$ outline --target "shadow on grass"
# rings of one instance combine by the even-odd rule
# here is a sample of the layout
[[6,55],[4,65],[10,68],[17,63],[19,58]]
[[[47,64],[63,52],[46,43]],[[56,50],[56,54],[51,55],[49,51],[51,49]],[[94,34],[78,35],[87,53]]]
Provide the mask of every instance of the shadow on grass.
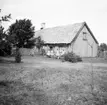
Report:
[[[5,57],[7,58],[1,57],[0,58],[0,63],[11,64],[12,63],[16,63],[15,60],[16,59],[11,59],[8,57],[9,58]],[[24,62],[19,62],[22,63]]]
[[7,81],[0,81],[0,86],[8,86],[9,82]]
[[36,88],[36,89],[31,86],[33,85],[24,84],[23,82],[19,81],[10,81],[6,80],[8,81],[0,81],[0,105],[49,105],[48,102],[48,97],[44,91],[44,90]]
[[0,87],[2,87],[2,86],[6,88],[8,88],[6,90],[8,91],[9,88],[9,90],[12,89],[10,90],[14,89],[15,90],[17,86],[19,87],[23,87],[24,89],[24,83],[18,80],[19,81],[13,81],[3,80],[1,81],[0,82]]
[[7,63],[7,64],[11,63],[15,63],[15,60],[8,59],[1,57],[0,58],[0,63]]

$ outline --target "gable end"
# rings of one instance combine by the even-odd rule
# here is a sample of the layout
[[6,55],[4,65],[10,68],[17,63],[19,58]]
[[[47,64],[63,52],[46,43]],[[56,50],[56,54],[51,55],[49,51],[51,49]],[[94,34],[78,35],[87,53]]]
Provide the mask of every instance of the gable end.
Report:
[[98,45],[99,44],[92,32],[88,26],[86,22],[84,25],[85,27],[86,25],[86,27],[95,41]]
[[71,42],[72,43],[74,43],[77,38],[84,27],[85,25],[86,27],[95,41],[98,45],[99,44],[95,37],[94,36],[92,32],[88,26],[86,22],[83,22],[83,24],[79,30],[74,38]]

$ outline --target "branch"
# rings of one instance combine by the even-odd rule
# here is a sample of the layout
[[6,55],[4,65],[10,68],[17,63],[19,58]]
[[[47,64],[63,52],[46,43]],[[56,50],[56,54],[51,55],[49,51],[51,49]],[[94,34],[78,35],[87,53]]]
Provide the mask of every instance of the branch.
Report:
[[26,32],[26,31],[22,29],[18,29],[17,31],[21,31],[25,33],[29,33],[30,32]]

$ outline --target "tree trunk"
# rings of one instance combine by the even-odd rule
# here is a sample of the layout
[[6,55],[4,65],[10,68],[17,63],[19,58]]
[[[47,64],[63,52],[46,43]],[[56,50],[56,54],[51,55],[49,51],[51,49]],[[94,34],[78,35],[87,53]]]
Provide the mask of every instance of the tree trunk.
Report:
[[16,47],[16,51],[15,60],[16,63],[20,63],[21,61],[21,56],[19,47]]

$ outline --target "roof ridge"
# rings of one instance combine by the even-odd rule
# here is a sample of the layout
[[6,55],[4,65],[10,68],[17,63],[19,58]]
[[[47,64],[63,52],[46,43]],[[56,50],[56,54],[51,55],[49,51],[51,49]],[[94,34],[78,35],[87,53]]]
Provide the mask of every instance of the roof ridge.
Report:
[[37,31],[36,36],[41,36],[46,43],[70,43],[75,37],[76,35],[77,37],[77,34],[82,27],[87,23],[85,22],[81,22],[79,23],[70,24],[66,25],[53,27],[44,29]]
[[[41,30],[37,30],[40,31],[50,29],[63,27],[72,26],[76,24],[83,24],[83,25],[87,22],[84,21],[82,22],[70,24],[57,26],[51,27],[49,27]],[[37,32],[37,31],[36,30],[36,32]]]

